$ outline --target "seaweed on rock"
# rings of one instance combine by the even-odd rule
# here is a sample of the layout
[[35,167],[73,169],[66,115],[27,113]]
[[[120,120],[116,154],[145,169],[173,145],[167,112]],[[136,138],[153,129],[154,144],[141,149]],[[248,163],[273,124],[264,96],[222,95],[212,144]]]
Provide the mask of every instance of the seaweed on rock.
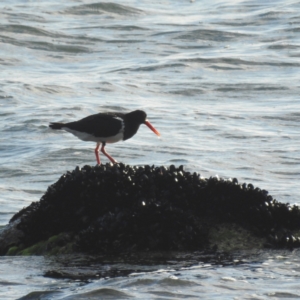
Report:
[[39,202],[35,202],[15,215],[10,222],[20,219],[18,227],[24,234],[21,241],[24,248],[66,231],[75,237],[77,251],[100,253],[129,251],[166,250],[198,250],[214,246],[209,244],[209,233],[212,228],[226,222],[235,223],[261,237],[267,237],[270,246],[299,246],[300,242],[293,232],[300,229],[300,212],[298,207],[280,203],[271,197],[267,191],[254,188],[252,184],[239,184],[237,179],[227,180],[217,178],[201,179],[198,174],[184,171],[183,167],[130,166],[122,164],[94,166],[85,166],[66,173],[57,182],[50,186]]

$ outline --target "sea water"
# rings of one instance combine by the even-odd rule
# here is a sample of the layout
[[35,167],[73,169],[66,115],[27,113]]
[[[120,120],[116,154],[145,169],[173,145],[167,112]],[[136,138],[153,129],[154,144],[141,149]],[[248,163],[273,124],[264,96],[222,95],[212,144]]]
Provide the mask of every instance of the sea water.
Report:
[[[56,132],[48,128],[49,122],[73,121],[94,113],[110,111],[127,112],[137,109],[146,110],[149,120],[162,134],[158,139],[146,126],[141,126],[136,136],[125,142],[107,145],[106,149],[116,160],[133,165],[184,165],[186,170],[199,172],[203,177],[216,176],[237,179],[265,189],[279,201],[300,205],[300,134],[300,83],[300,1],[136,1],[132,0],[105,2],[85,0],[51,1],[2,0],[0,6],[0,224],[4,226],[15,213],[32,202],[39,200],[48,187],[67,171],[86,164],[95,165],[94,143],[85,143],[66,132]],[[246,254],[237,253],[226,263],[207,260],[200,255],[182,265],[176,255],[173,263],[165,259],[149,268],[142,260],[135,269],[134,262],[116,266],[121,270],[128,270],[128,274],[84,281],[77,279],[52,279],[42,276],[50,269],[63,267],[61,261],[46,257],[1,257],[0,262],[0,299],[72,299],[117,299],[126,298],[149,299],[191,298],[222,299],[260,299],[299,298],[299,252],[271,252]],[[116,264],[109,262],[104,268],[114,268]],[[102,154],[101,159],[105,163],[107,159]]]

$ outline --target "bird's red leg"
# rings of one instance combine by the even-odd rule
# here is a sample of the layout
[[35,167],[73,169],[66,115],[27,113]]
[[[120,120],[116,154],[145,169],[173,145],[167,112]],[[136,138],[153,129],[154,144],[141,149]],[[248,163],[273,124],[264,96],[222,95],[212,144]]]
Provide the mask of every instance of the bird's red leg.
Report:
[[104,155],[108,157],[109,160],[113,163],[117,163],[117,161],[113,158],[106,152],[105,147],[106,144],[104,143],[102,143],[101,151]]
[[97,143],[97,145],[95,149],[95,153],[98,166],[99,165],[101,164],[99,154],[99,148],[101,143]]

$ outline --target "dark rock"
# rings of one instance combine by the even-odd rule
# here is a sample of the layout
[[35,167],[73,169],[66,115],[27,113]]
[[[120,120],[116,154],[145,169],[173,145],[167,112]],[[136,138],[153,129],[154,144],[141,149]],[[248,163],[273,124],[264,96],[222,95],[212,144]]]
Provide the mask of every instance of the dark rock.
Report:
[[[250,235],[261,239],[258,244],[264,244],[269,247],[285,247],[290,248],[299,246],[300,211],[298,207],[280,203],[271,197],[267,191],[256,188],[251,184],[239,184],[236,178],[228,180],[216,177],[206,179],[200,178],[200,174],[185,172],[183,166],[176,168],[173,164],[169,167],[141,166],[130,166],[121,164],[108,164],[94,167],[84,166],[62,175],[58,181],[50,186],[39,202],[34,202],[13,216],[11,221],[21,234],[13,243],[5,244],[0,250],[3,255],[10,247],[15,246],[25,249],[59,234],[66,233],[73,237],[73,245],[66,248],[82,252],[101,253],[117,253],[127,251],[194,250],[220,247],[221,242],[218,246],[218,233],[220,240],[234,236],[240,246],[247,243],[242,239],[251,239]],[[16,253],[15,248],[9,253]],[[251,245],[255,244],[252,239]]]
[[12,221],[5,227],[0,229],[0,255],[1,255],[5,254],[8,250],[9,248],[16,247],[20,242],[23,237],[24,239],[24,233],[20,230],[18,229],[18,225],[21,221],[22,220],[18,219],[13,221]]

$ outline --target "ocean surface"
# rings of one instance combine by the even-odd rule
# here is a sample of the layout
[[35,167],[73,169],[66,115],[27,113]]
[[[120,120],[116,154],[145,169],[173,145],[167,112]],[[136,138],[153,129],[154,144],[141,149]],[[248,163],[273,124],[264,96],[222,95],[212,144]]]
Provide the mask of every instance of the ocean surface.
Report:
[[[133,165],[184,165],[185,170],[198,172],[205,177],[216,176],[237,179],[265,189],[279,201],[300,206],[300,1],[284,0],[262,1],[233,1],[166,0],[142,1],[128,0],[109,2],[82,0],[57,1],[1,0],[0,8],[0,226],[4,226],[15,213],[32,202],[39,200],[48,187],[67,171],[86,164],[95,165],[94,143],[84,143],[69,133],[54,131],[48,128],[49,122],[73,121],[95,113],[109,111],[127,112],[137,109],[145,110],[151,123],[161,132],[161,138],[157,138],[146,126],[141,126],[138,134],[128,141],[109,145],[105,148],[117,161]],[[43,276],[50,270],[69,267],[81,272],[87,265],[73,262],[68,265],[60,257],[0,257],[0,299],[263,299],[300,299],[300,251],[253,251],[249,253],[236,253],[218,259],[197,253],[174,254],[158,259],[125,260],[120,258],[116,261],[103,259],[88,264],[99,275],[88,280],[72,279],[53,279]],[[113,268],[115,276],[100,276]]]

